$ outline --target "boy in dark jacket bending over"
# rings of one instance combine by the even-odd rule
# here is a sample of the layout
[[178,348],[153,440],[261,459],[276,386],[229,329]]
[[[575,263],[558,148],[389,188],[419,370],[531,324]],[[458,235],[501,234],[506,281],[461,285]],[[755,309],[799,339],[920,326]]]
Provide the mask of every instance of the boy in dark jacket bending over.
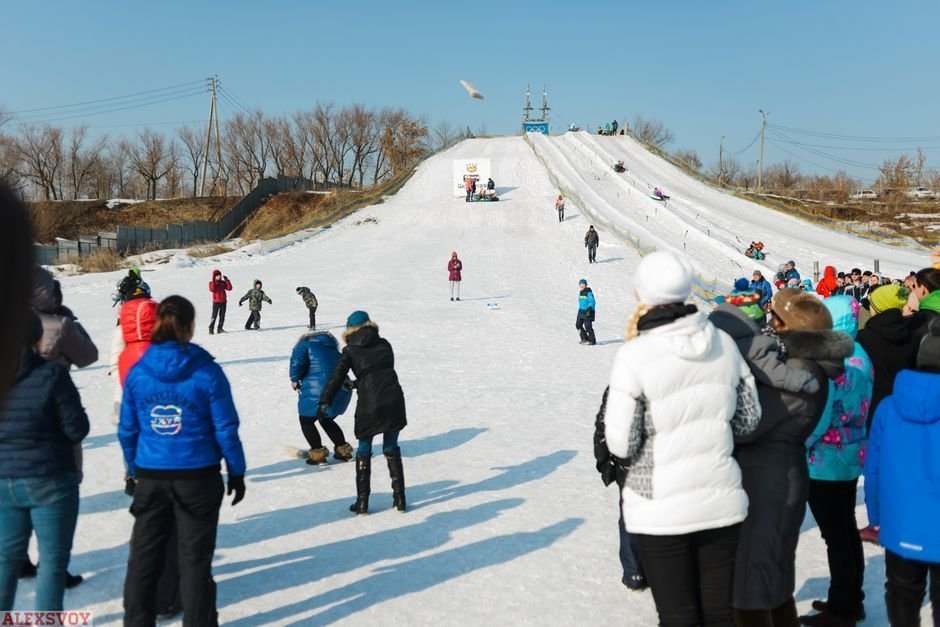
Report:
[[309,315],[309,322],[308,329],[314,330],[316,326],[316,319],[315,315],[318,306],[318,302],[315,296],[308,287],[303,286],[296,288],[296,293],[302,297],[304,303],[308,309]]

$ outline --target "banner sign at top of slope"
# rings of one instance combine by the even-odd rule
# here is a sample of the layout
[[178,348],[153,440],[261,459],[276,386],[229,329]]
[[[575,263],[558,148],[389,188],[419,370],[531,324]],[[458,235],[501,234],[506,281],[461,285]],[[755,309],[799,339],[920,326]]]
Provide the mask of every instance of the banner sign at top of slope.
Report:
[[545,135],[549,135],[549,127],[548,122],[523,122],[523,133],[540,133]]
[[456,159],[454,162],[454,170],[453,189],[455,196],[462,197],[466,195],[466,180],[471,179],[476,180],[478,189],[485,186],[488,180],[491,176],[491,167],[489,159]]

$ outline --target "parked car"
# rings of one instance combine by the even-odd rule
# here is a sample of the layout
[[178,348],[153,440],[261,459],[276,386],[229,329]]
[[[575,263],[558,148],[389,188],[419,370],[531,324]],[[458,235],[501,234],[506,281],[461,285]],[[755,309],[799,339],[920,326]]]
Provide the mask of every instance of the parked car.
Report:
[[925,187],[913,187],[906,191],[905,194],[908,198],[917,199],[935,199],[938,195],[931,190]]
[[873,191],[869,189],[864,189],[862,190],[858,190],[850,195],[848,199],[857,201],[862,200],[872,200],[877,199],[877,194]]

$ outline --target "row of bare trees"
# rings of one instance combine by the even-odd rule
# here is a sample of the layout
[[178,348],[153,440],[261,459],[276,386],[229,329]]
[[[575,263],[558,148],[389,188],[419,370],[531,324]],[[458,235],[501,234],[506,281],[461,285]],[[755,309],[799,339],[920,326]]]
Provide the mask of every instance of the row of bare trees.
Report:
[[0,110],[0,179],[17,188],[27,198],[52,200],[90,198],[150,198],[198,195],[203,188],[208,194],[245,195],[261,177],[283,175],[308,177],[321,187],[337,186],[363,188],[383,181],[414,164],[426,151],[455,140],[454,134],[446,127],[432,138],[425,122],[398,108],[372,109],[360,104],[339,107],[318,103],[314,108],[286,116],[269,116],[259,109],[236,113],[220,126],[220,140],[210,142],[205,186],[202,180],[207,129],[183,125],[170,135],[146,127],[132,136],[113,138],[91,133],[88,125],[67,129],[46,124],[12,126]]

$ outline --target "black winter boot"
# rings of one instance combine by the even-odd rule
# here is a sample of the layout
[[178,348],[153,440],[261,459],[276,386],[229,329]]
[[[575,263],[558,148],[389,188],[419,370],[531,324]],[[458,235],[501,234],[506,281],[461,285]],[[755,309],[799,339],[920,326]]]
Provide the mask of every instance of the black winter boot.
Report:
[[394,507],[400,512],[406,512],[405,485],[401,454],[400,450],[395,453],[386,455],[392,485]]
[[370,493],[371,457],[356,456],[356,477],[357,499],[355,503],[351,505],[349,510],[359,515],[364,515],[368,513],[368,501]]

